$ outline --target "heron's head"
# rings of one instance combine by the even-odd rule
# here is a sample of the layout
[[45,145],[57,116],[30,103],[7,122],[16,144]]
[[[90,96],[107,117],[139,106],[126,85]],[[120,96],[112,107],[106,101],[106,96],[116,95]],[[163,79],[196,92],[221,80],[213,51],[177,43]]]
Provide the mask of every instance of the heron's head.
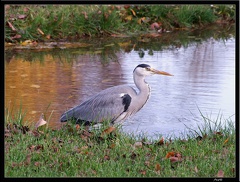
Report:
[[147,76],[155,74],[157,74],[169,76],[173,76],[173,75],[166,72],[157,70],[146,64],[140,64],[134,69],[133,73],[135,74],[135,73],[140,76]]

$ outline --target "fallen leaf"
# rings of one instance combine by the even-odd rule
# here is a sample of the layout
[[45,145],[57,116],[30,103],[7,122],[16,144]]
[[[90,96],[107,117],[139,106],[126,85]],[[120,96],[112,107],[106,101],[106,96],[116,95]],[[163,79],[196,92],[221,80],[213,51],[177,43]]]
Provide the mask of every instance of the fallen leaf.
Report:
[[136,16],[136,14],[134,10],[132,9],[130,9],[133,15]]
[[34,165],[38,167],[39,165],[40,167],[40,162],[35,162]]
[[224,141],[223,145],[225,145],[229,140],[229,138],[228,138]]
[[78,124],[76,124],[76,130],[79,130],[80,129],[80,125]]
[[146,175],[146,171],[144,170],[140,170],[140,172],[142,175]]
[[18,163],[14,162],[12,162],[12,167],[14,167],[18,166]]
[[44,35],[44,32],[39,28],[37,28],[37,31],[42,35]]
[[23,10],[24,12],[28,12],[29,10],[29,8],[24,8]]
[[39,137],[41,134],[39,131],[35,130],[33,130],[32,133],[34,137]]
[[17,39],[21,38],[21,35],[17,34],[14,36],[10,38],[13,39]]
[[49,34],[45,37],[48,39],[52,38],[51,37]]
[[215,135],[223,136],[222,132],[214,132]]
[[149,167],[150,165],[150,161],[145,161],[144,164],[145,165]]
[[11,137],[13,135],[10,133],[6,133],[5,132],[4,137]]
[[105,155],[104,158],[104,160],[110,160],[110,157],[107,155]]
[[159,163],[158,162],[155,166],[155,171],[160,171],[160,167],[161,168]]
[[116,130],[116,128],[111,126],[110,127],[106,129],[101,133],[101,137],[102,137],[111,133]]
[[112,149],[117,145],[114,143],[113,142],[110,146],[111,149],[112,147]]
[[181,158],[183,156],[179,153],[175,153],[175,155],[173,156]]
[[224,172],[221,170],[219,170],[217,174],[217,177],[224,177]]
[[135,142],[133,146],[136,148],[142,148],[142,142],[136,142],[136,144]]
[[156,22],[155,22],[150,25],[150,29],[155,30],[160,28],[160,25]]
[[138,19],[137,23],[141,25],[141,24],[145,18],[145,17]]
[[29,75],[25,74],[22,74],[21,77],[27,77]]
[[88,19],[87,13],[86,12],[82,12],[82,14],[83,14],[85,19]]
[[198,173],[198,169],[196,165],[195,167],[194,170],[197,174]]
[[160,141],[158,143],[159,145],[163,145],[164,143],[164,138],[162,137]]
[[93,135],[91,133],[85,130],[84,129],[83,134],[84,136],[91,137]]
[[83,146],[79,149],[82,151],[84,151],[88,149],[88,146]]
[[169,157],[171,163],[180,162],[181,160],[181,158],[177,157]]
[[132,19],[132,15],[128,15],[130,16],[125,17],[125,20],[131,21]]
[[15,27],[8,21],[7,22],[10,28],[14,31],[16,31]]
[[20,19],[24,19],[28,16],[26,15],[18,15],[17,18]]
[[39,85],[34,85],[34,84],[29,87],[37,88],[41,88],[40,87]]
[[32,43],[32,41],[31,40],[27,40],[23,42],[20,44],[23,46],[25,46]]
[[24,163],[25,165],[29,165],[31,162],[31,155],[29,153],[26,157],[26,159]]
[[43,119],[44,115],[43,113],[42,113],[38,122],[36,123],[35,128],[37,128],[43,125],[47,124],[47,122]]
[[166,158],[169,158],[174,156],[175,154],[175,152],[168,152],[166,156]]

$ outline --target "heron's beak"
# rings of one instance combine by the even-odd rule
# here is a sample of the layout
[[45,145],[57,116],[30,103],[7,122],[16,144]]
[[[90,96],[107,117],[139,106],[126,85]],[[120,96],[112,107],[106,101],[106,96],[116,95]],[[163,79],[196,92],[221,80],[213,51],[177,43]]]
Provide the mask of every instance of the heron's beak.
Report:
[[159,74],[169,76],[174,76],[172,74],[162,71],[156,70],[152,68],[150,68],[150,71],[155,74]]

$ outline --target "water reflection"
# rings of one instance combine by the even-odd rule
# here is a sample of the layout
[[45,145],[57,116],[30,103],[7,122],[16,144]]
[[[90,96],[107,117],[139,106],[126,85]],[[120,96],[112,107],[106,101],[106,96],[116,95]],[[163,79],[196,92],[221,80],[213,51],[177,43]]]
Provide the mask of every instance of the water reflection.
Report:
[[[28,52],[22,51],[5,53],[6,57],[5,72],[5,107],[12,107],[13,103],[19,105],[22,101],[22,108],[27,111],[26,117],[30,122],[37,121],[41,113],[44,112],[47,118],[51,116],[49,127],[60,127],[61,123],[59,121],[60,115],[66,110],[78,104],[90,96],[108,87],[123,84],[128,84],[135,87],[132,76],[132,72],[136,65],[140,63],[146,63],[158,69],[171,73],[175,77],[153,76],[146,79],[152,88],[151,97],[141,111],[127,121],[122,129],[126,132],[133,132],[138,133],[143,132],[152,137],[155,133],[166,135],[173,134],[178,135],[186,129],[185,125],[193,128],[202,121],[198,108],[205,114],[213,119],[217,117],[220,111],[226,119],[235,114],[235,39],[231,38],[225,41],[209,38],[204,41],[198,42],[184,46],[159,50],[139,48],[132,43],[127,45],[129,50],[125,53],[121,47],[114,52],[115,57],[114,61],[98,61],[103,57],[86,54],[79,54],[78,50],[55,50],[48,52]],[[145,56],[139,57],[139,49],[143,52]],[[154,46],[161,45],[154,42]],[[148,46],[153,46],[149,42]],[[142,45],[147,47],[147,43]],[[231,117],[234,123],[234,117]]]

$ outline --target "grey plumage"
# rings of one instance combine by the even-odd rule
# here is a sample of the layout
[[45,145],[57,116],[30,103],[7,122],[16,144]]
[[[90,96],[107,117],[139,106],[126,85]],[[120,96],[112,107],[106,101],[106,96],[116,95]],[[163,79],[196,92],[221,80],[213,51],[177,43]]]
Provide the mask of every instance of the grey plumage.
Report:
[[114,124],[124,121],[128,117],[134,114],[142,108],[148,100],[150,93],[150,89],[149,85],[145,82],[144,78],[149,75],[156,74],[161,74],[171,76],[171,74],[153,69],[149,65],[145,64],[140,64],[134,69],[133,73],[134,81],[139,90],[139,94],[131,87],[127,85],[122,85],[116,86],[106,89],[91,97],[79,105],[65,112],[61,117],[61,122],[64,122],[70,119],[74,119],[80,122],[87,123],[91,123],[95,124],[103,122],[105,120],[107,120]]

